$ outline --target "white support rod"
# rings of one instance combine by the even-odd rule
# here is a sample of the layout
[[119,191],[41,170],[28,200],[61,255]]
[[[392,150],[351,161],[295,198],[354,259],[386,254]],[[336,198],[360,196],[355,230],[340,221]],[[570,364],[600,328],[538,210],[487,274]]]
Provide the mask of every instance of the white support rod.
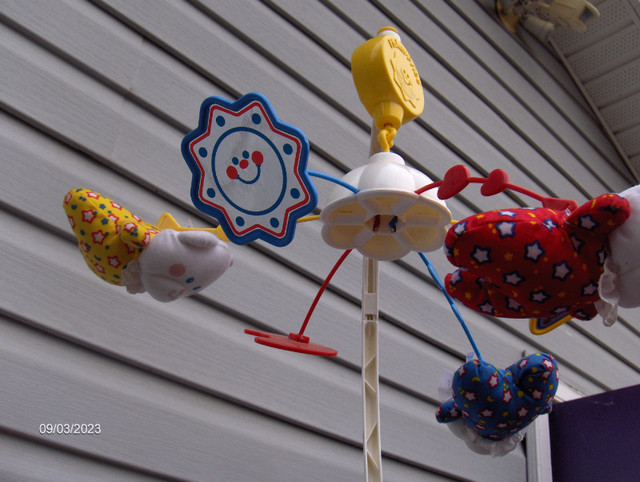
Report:
[[[378,323],[378,284],[379,278],[378,261],[364,256],[363,261],[362,307],[362,366],[363,420],[363,449],[365,472],[365,482],[379,482],[383,480],[382,475],[379,402]],[[371,129],[370,146],[370,156],[383,150],[378,140],[379,132],[373,121]]]
[[379,398],[378,329],[378,261],[365,256],[363,263],[362,321],[362,379],[364,427],[363,447],[365,462],[365,481],[372,482],[382,481]]

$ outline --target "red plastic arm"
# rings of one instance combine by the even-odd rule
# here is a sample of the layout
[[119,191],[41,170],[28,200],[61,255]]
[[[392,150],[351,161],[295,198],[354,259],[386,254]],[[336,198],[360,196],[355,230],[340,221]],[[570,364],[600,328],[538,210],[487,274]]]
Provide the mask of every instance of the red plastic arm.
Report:
[[481,192],[484,196],[489,196],[497,194],[507,189],[526,195],[541,202],[543,207],[556,210],[563,210],[568,209],[572,211],[577,208],[577,203],[572,200],[546,197],[525,188],[510,183],[507,172],[501,169],[497,169],[491,172],[487,178],[475,177],[471,177],[468,168],[463,165],[455,165],[446,172],[443,180],[432,183],[422,187],[415,191],[416,194],[421,194],[426,191],[431,189],[438,188],[438,197],[441,199],[448,199],[454,196],[460,192],[470,183],[482,183]]

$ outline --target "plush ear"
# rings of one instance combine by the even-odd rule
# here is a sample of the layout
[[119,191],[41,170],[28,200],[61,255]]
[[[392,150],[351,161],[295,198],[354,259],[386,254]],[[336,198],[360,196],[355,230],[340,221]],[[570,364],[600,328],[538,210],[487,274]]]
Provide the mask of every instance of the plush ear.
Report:
[[149,245],[154,235],[158,232],[155,227],[143,221],[135,221],[122,222],[118,223],[119,229],[119,236],[122,243],[126,246],[129,253],[133,253],[137,248],[144,248]]
[[540,413],[545,413],[551,410],[551,402],[555,394],[558,387],[557,366],[556,361],[552,355],[541,353],[536,353],[523,358],[518,362],[510,366],[507,370],[514,374],[515,380],[515,386],[518,390],[523,392],[523,396],[528,398],[529,402],[541,406]]
[[190,230],[186,231],[180,231],[177,236],[179,240],[183,243],[197,248],[201,248],[212,247],[218,244],[219,240],[217,236],[212,233],[206,231],[198,230]]
[[450,400],[443,403],[438,407],[436,414],[436,418],[439,423],[448,423],[458,419],[461,417],[461,412],[457,409],[454,400]]
[[572,212],[567,218],[565,223],[583,232],[588,232],[590,235],[604,237],[619,226],[623,224],[630,214],[629,202],[618,194],[604,194],[593,199],[582,205]]

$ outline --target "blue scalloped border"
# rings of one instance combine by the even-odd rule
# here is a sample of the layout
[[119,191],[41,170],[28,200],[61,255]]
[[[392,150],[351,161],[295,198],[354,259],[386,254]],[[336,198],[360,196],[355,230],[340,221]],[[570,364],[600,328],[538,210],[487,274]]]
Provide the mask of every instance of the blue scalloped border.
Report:
[[[267,98],[259,93],[253,92],[244,95],[234,102],[215,96],[205,99],[201,105],[200,110],[198,127],[184,136],[181,145],[182,155],[192,174],[192,179],[190,191],[192,202],[198,210],[217,219],[225,233],[231,242],[242,245],[260,239],[273,245],[281,247],[290,243],[294,237],[296,224],[298,219],[314,210],[318,201],[317,191],[307,172],[307,165],[310,149],[308,140],[303,131],[291,125],[280,121]],[[260,103],[269,117],[274,127],[300,140],[301,148],[297,171],[304,186],[309,194],[310,199],[308,203],[290,212],[289,219],[289,224],[286,228],[284,237],[277,237],[260,229],[254,230],[242,236],[235,235],[221,210],[201,201],[198,196],[201,174],[198,164],[191,154],[189,147],[191,142],[207,132],[208,128],[209,111],[212,106],[217,105],[234,112],[238,112],[255,101]]]

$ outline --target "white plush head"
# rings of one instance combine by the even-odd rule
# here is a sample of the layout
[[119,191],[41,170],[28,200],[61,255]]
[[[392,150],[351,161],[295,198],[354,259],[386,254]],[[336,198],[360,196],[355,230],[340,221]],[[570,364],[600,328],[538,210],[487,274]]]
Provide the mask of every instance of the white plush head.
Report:
[[179,231],[166,229],[155,235],[137,260],[131,261],[123,273],[124,283],[130,293],[147,292],[158,301],[166,302],[191,295],[201,291],[220,277],[233,262],[230,250],[227,245],[210,232],[197,230]]
[[631,210],[630,216],[623,225],[614,230],[609,237],[610,255],[617,278],[616,284],[619,297],[619,306],[628,308],[640,306],[640,190],[640,186],[634,186],[620,194],[629,201]]
[[613,231],[609,237],[609,254],[605,262],[604,271],[599,281],[599,294],[601,299],[596,302],[596,307],[603,320],[605,325],[612,325],[617,319],[617,307],[631,308],[640,306],[640,185],[628,189],[619,194],[630,202],[630,216],[624,223]]

